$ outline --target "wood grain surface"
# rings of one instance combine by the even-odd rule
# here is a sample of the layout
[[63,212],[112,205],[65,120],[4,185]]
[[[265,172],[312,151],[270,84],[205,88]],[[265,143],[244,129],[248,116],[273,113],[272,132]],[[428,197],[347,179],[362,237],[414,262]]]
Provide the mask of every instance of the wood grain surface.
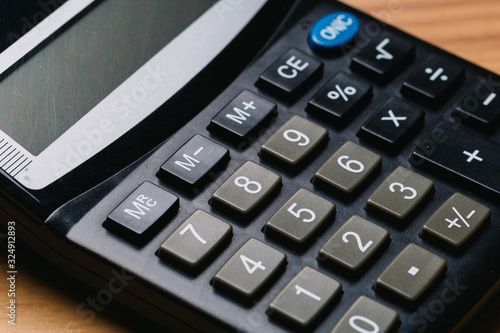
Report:
[[[0,279],[0,332],[123,332],[154,332],[161,329],[118,304],[111,303],[92,320],[86,320],[77,313],[77,307],[89,297],[95,297],[97,292],[78,282],[45,261],[37,254],[18,241],[16,256],[17,265],[16,296],[17,313],[16,326],[7,325],[8,283],[5,277]],[[343,0],[347,3],[418,37],[494,72],[500,73],[500,1],[495,0]],[[493,297],[463,331],[467,332],[500,332],[500,294]],[[1,271],[6,272],[7,253],[5,249],[5,244],[0,244],[2,251],[0,255]],[[4,243],[6,239],[0,239]]]

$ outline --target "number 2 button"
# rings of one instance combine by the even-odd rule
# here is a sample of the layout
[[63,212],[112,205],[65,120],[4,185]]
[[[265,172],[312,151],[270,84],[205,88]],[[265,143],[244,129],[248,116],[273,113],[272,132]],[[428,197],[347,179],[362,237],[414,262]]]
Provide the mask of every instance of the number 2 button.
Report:
[[434,189],[434,182],[429,179],[407,169],[403,167],[398,167],[375,191],[369,198],[366,205],[367,210],[374,208],[399,220],[405,219]]

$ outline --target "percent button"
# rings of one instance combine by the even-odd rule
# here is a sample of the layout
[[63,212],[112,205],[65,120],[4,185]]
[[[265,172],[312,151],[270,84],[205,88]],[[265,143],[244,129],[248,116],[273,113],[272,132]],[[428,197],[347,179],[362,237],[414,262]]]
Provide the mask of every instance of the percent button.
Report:
[[319,117],[330,118],[343,121],[348,119],[362,109],[368,103],[372,96],[372,87],[368,84],[345,73],[340,73],[319,90],[319,92],[310,100],[306,111]]

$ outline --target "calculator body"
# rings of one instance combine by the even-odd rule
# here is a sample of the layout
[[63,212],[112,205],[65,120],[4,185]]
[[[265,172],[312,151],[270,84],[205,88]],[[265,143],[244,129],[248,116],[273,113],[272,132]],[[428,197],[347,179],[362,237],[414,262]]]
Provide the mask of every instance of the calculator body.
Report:
[[[391,329],[406,332],[440,332],[460,328],[471,311],[500,286],[500,251],[498,219],[500,211],[498,160],[476,180],[468,169],[454,168],[459,163],[482,163],[484,147],[491,148],[491,156],[499,155],[500,133],[497,118],[485,125],[463,108],[468,95],[479,99],[479,104],[494,104],[500,83],[500,77],[425,43],[336,1],[266,1],[243,7],[249,2],[220,1],[215,7],[200,9],[200,13],[212,9],[220,21],[241,22],[209,60],[204,61],[169,97],[156,97],[153,86],[171,78],[159,65],[141,66],[142,74],[129,88],[130,100],[123,91],[110,89],[107,99],[119,101],[114,110],[122,118],[135,113],[135,108],[147,107],[152,110],[107,143],[100,140],[114,124],[102,119],[93,127],[82,127],[80,141],[66,152],[65,160],[74,164],[57,166],[58,177],[42,170],[40,177],[25,171],[37,164],[22,165],[23,157],[2,170],[0,204],[3,223],[16,220],[18,237],[57,265],[101,292],[101,307],[109,295],[171,330],[270,332],[305,330],[330,332],[362,295],[397,312],[397,319]],[[303,268],[307,266],[341,283],[341,291],[302,329],[289,317],[271,312],[270,305]],[[214,279],[231,258],[251,238],[283,253],[287,258],[257,293],[246,298]],[[375,282],[410,242],[446,260],[446,267],[417,300],[410,301]],[[161,254],[162,244],[198,209],[232,226],[222,242],[195,268]],[[324,244],[355,214],[390,232],[387,240],[362,267],[354,272],[319,256]],[[273,233],[267,223],[302,188],[336,205],[333,213],[302,243],[293,242],[279,231]],[[318,170],[347,142],[353,142],[382,157],[378,168],[350,194],[318,182]],[[464,243],[455,246],[422,228],[455,192],[461,194],[490,211],[482,224]],[[250,213],[236,211],[214,195],[248,160],[280,176],[280,184]],[[400,166],[432,181],[432,189],[410,214],[401,218],[369,204],[375,192]],[[261,148],[296,115],[326,130],[328,136],[302,161],[292,166],[280,157]],[[394,97],[421,111],[413,127],[396,143],[382,139],[368,126],[373,114]],[[177,208],[167,212],[141,236],[124,230],[112,213],[131,197],[128,217],[146,216],[155,203],[146,192],[135,193],[145,182],[175,197]],[[359,20],[359,28],[352,40],[326,51],[310,40],[315,24],[330,13],[347,13]],[[228,150],[195,184],[170,172],[166,164],[180,150],[180,156],[172,161],[183,170],[195,168],[196,156],[181,149],[197,135]],[[359,55],[374,44],[381,58],[393,56],[384,42],[372,43],[385,34],[410,46],[409,54],[386,76],[370,69]],[[363,85],[335,83],[328,93],[332,100],[347,102],[368,85],[367,95],[346,118],[326,113],[310,103],[319,91],[340,74]],[[281,58],[282,78],[302,71],[307,56],[317,61],[322,69],[291,95],[262,76]],[[247,134],[238,136],[216,119],[222,109],[237,110],[229,121],[244,123],[253,107],[247,101],[258,99],[270,104],[270,113]],[[423,69],[428,84],[452,82],[437,99],[421,92],[409,78],[431,57],[445,60]],[[478,148],[464,149],[464,160],[443,161],[433,154],[450,140],[462,141],[456,135],[478,143]],[[55,41],[107,2],[103,1],[85,6],[53,34]],[[448,228],[465,228],[473,209],[446,217]],[[382,124],[397,128],[404,125],[404,116],[386,112]],[[235,186],[248,192],[257,191],[251,178],[241,174]],[[21,59],[36,59],[36,53],[50,49],[53,42],[43,41]],[[17,61],[3,72],[2,83],[22,69],[23,61]],[[76,310],[84,318],[95,316],[96,305],[84,304]],[[390,192],[413,196],[406,184],[393,182]],[[260,269],[259,258],[243,259],[249,273]],[[299,145],[304,137],[292,127],[287,140]],[[346,158],[339,160],[354,174],[360,166]],[[295,214],[307,221],[308,212],[295,207]],[[444,66],[448,61],[458,67],[449,74]],[[246,94],[236,107],[231,104],[242,92]],[[90,145],[103,147],[91,155]],[[175,58],[188,57],[190,52],[175,54]],[[412,267],[408,274],[418,275],[418,267]],[[488,89],[477,97],[477,86]],[[345,24],[349,16],[344,16],[337,21]],[[46,166],[51,157],[39,163]],[[236,12],[243,17],[230,18]]]

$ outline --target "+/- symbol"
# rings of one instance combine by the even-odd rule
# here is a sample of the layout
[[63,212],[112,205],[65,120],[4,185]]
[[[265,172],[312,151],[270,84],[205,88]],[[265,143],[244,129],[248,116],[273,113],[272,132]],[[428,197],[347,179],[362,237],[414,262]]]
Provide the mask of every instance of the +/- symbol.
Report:
[[425,71],[428,74],[432,76],[429,78],[431,81],[435,81],[438,77],[443,81],[447,81],[448,80],[448,76],[444,75],[440,75],[444,72],[444,69],[442,68],[438,68],[435,72],[434,70],[430,68],[426,68]]
[[330,91],[327,96],[331,99],[333,100],[337,100],[341,97],[343,98],[345,102],[348,102],[348,95],[350,96],[355,95],[357,91],[354,87],[350,86],[349,86],[344,89],[342,89],[339,85],[335,85],[336,91],[334,90]]
[[452,207],[452,209],[456,214],[458,217],[453,220],[451,220],[447,218],[445,220],[449,223],[448,228],[456,227],[461,228],[461,225],[458,223],[456,222],[460,219],[463,222],[466,227],[468,228],[471,226],[467,223],[466,219],[468,220],[474,215],[476,211],[474,210],[472,210],[465,219],[458,211],[455,207]]

